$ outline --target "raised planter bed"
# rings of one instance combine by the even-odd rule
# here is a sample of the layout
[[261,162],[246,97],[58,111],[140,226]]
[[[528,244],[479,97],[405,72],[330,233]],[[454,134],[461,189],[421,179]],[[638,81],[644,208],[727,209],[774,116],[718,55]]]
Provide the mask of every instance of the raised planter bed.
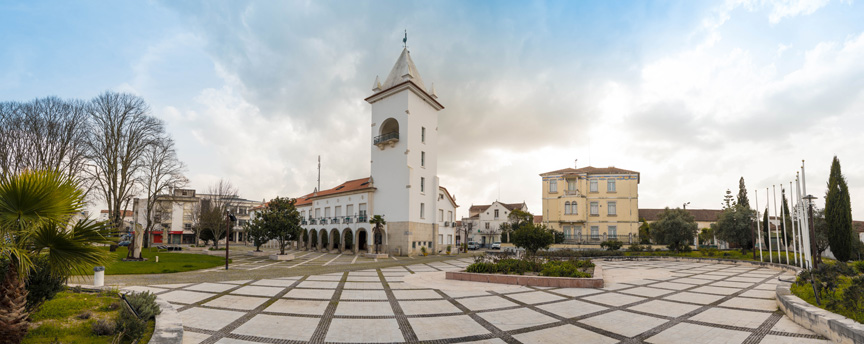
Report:
[[594,267],[593,277],[589,278],[553,277],[539,276],[517,275],[493,274],[472,273],[464,272],[446,272],[446,279],[490,283],[508,284],[528,286],[554,287],[571,288],[604,288],[602,268],[598,265]]
[[256,257],[260,257],[267,256],[270,254],[268,252],[260,251],[251,251],[247,252],[247,256],[248,255]]
[[294,254],[286,254],[284,255],[274,254],[269,256],[270,261],[271,260],[282,261],[290,261],[295,259],[295,258]]
[[812,331],[829,339],[835,343],[844,343],[853,344],[864,343],[864,325],[846,317],[817,307],[810,304],[791,293],[790,287],[791,283],[779,283],[776,288],[776,301],[779,308],[791,319],[796,323]]
[[365,259],[366,258],[375,259],[384,259],[389,258],[389,255],[386,253],[377,253],[379,254],[373,253],[368,253],[364,254]]

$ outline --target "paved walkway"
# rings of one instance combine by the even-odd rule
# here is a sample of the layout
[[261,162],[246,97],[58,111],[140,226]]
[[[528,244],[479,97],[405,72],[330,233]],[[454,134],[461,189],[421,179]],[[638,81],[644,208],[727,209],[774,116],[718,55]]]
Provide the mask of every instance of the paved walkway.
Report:
[[262,279],[129,287],[135,290],[151,290],[177,306],[185,326],[184,343],[403,343],[781,343],[830,343],[792,322],[779,311],[774,300],[774,289],[781,272],[772,269],[717,264],[656,261],[594,261],[603,265],[608,285],[602,289],[538,288],[443,280],[443,271],[464,269],[473,260],[463,258],[447,261],[313,275]]

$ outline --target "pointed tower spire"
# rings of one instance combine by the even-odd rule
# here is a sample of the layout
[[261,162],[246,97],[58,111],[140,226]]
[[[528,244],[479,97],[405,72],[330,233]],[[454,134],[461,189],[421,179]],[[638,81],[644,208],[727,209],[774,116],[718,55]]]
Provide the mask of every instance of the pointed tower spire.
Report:
[[384,90],[406,81],[410,81],[423,90],[427,90],[418,71],[413,61],[407,48],[403,48],[403,50],[392,69],[385,82],[380,88]]

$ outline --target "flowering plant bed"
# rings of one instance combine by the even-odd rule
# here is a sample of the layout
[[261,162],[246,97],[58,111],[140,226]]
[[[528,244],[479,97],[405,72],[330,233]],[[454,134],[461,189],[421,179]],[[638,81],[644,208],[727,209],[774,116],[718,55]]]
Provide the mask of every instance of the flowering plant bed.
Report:
[[558,261],[554,260],[502,259],[495,261],[488,261],[484,258],[480,258],[474,263],[468,266],[465,272],[446,272],[446,279],[481,282],[552,287],[566,287],[599,288],[603,287],[603,281],[601,269],[593,264],[590,260],[574,260]]

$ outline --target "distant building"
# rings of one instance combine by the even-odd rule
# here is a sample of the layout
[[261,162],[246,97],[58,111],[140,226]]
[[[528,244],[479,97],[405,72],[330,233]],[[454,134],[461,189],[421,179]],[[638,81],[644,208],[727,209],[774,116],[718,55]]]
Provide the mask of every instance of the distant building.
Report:
[[[722,213],[722,210],[716,209],[684,209],[693,216],[697,225],[697,229],[701,232],[702,229],[708,228],[710,229],[712,224],[716,223],[719,215]],[[649,224],[659,220],[659,216],[666,209],[639,209],[639,218],[644,220]],[[708,243],[698,243],[701,245],[715,245],[722,249],[728,248],[728,244],[725,242],[712,237],[712,241]]]
[[519,203],[504,203],[496,201],[488,205],[472,205],[469,209],[469,217],[462,217],[461,224],[464,233],[467,229],[468,240],[480,243],[482,247],[489,247],[492,243],[501,241],[501,230],[500,226],[505,223],[509,222],[508,215],[514,210],[519,210],[528,212],[528,208],[525,202]]
[[[131,236],[134,220],[134,215],[133,211],[128,210],[124,211],[121,211],[122,215],[122,221],[123,223],[121,227],[121,239],[127,239]],[[110,216],[109,210],[104,210],[104,209],[100,211],[97,221],[108,221]],[[85,216],[78,218],[87,218]]]
[[606,240],[615,239],[628,243],[637,242],[639,222],[638,197],[639,172],[612,167],[602,168],[588,166],[581,168],[567,168],[540,174],[542,181],[542,210],[543,224],[555,230],[563,232],[567,243],[599,243]]

